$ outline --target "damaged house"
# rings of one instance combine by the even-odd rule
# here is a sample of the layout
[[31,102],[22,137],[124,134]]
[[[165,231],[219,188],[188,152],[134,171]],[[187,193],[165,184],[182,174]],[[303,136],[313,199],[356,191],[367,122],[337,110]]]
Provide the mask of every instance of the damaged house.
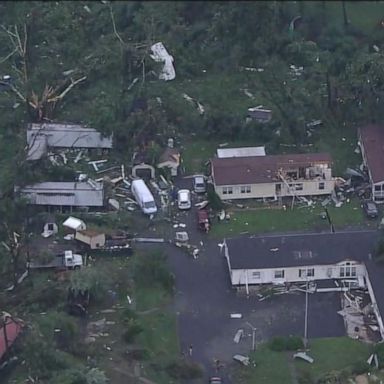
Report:
[[180,165],[180,153],[178,149],[174,148],[167,147],[161,155],[160,154],[158,165],[157,163],[157,168],[166,168],[170,169],[171,175],[172,176],[177,176],[178,172],[178,169]]
[[19,188],[15,187],[15,192],[19,192],[21,196],[27,199],[31,205],[63,207],[102,207],[104,203],[104,188],[103,183],[96,182],[92,180],[88,180],[87,182],[44,182]]
[[96,149],[107,150],[112,148],[112,136],[108,137],[103,137],[102,134],[97,131],[93,128],[87,127],[81,125],[73,124],[43,123],[32,123],[27,125],[27,143],[28,149],[27,160],[37,160],[45,156],[51,148],[64,149]]
[[222,200],[256,198],[272,198],[276,199],[289,196],[306,196],[331,194],[334,188],[334,180],[332,176],[331,159],[330,154],[316,153],[306,154],[274,155],[224,158],[214,158],[211,162],[211,175],[215,190]]
[[343,281],[349,286],[367,289],[382,337],[384,340],[384,326],[381,313],[384,313],[384,283],[382,277],[384,273],[384,266],[375,262],[372,257],[377,239],[377,233],[370,231],[353,233],[343,232],[338,233],[304,234],[281,236],[276,235],[244,237],[225,239],[223,243],[224,253],[232,286],[245,286],[247,290],[249,286],[265,284],[282,285],[288,286],[292,283],[305,283],[310,280],[317,284],[316,292],[325,292],[339,289]]
[[359,144],[361,151],[364,166],[365,166],[368,172],[371,188],[372,199],[376,202],[384,202],[384,126],[382,126],[371,124],[359,129],[358,134]]

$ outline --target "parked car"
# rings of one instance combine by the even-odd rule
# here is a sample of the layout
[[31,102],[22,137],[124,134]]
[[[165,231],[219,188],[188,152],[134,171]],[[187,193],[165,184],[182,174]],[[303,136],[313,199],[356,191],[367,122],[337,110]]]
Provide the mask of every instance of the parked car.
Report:
[[178,208],[181,209],[190,209],[191,207],[191,194],[189,190],[185,189],[182,189],[178,191]]
[[209,381],[209,384],[222,384],[223,382],[221,378],[222,377],[215,376],[213,377],[211,377]]
[[205,193],[206,191],[206,186],[204,177],[200,175],[196,175],[198,176],[194,176],[193,181],[193,188],[196,193]]
[[378,216],[378,209],[376,205],[373,201],[369,200],[363,202],[363,208],[365,213],[367,217],[372,218],[377,218]]

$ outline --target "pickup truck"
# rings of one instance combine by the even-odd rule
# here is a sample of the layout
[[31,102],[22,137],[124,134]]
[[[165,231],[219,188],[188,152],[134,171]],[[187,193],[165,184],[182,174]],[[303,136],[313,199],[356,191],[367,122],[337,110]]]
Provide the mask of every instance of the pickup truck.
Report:
[[27,268],[32,269],[51,269],[49,268],[58,269],[80,269],[83,265],[83,259],[81,255],[72,253],[72,251],[68,250],[63,253],[57,255],[50,261],[46,263],[42,263],[32,262],[27,263]]

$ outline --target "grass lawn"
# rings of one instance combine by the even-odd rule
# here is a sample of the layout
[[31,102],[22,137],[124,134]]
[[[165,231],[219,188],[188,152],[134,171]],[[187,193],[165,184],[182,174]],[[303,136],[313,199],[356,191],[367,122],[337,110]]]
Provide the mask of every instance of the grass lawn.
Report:
[[[300,208],[296,206],[292,211],[288,206],[287,210],[262,208],[255,210],[236,210],[227,209],[231,217],[230,222],[214,222],[210,234],[212,237],[220,238],[237,235],[244,232],[255,233],[295,231],[305,230],[310,231],[326,230],[329,228],[328,221],[321,218],[320,215],[324,209],[318,201],[313,207],[306,207]],[[369,226],[373,227],[377,225],[376,221],[367,221],[364,217],[359,201],[353,198],[349,203],[345,203],[342,207],[338,208],[328,205],[328,211],[337,231],[348,226]]]
[[315,380],[321,376],[332,371],[338,371],[350,368],[356,363],[366,361],[370,354],[370,350],[371,346],[346,337],[334,338],[315,339],[310,341],[310,348],[309,355],[315,359],[314,364],[309,364],[303,361],[293,360],[292,356],[294,352],[279,352],[271,351],[266,345],[260,346],[257,350],[251,357],[256,363],[256,367],[236,367],[235,373],[236,379],[236,383],[243,384],[254,384],[262,382],[264,384],[287,383],[285,384],[294,383],[292,375],[296,370],[296,376],[299,378],[305,373],[309,374]]
[[310,372],[315,379],[324,374],[334,370],[341,370],[352,366],[357,363],[366,361],[370,354],[371,346],[355,340],[345,337],[339,338],[331,338],[315,339],[310,342],[310,350],[309,355],[314,358],[315,362],[311,365],[303,361],[295,360],[295,366],[298,371],[300,370]]

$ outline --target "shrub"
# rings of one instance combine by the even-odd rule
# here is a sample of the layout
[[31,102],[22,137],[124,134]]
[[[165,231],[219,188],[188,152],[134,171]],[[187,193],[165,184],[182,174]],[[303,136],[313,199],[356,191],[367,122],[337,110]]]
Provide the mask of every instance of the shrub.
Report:
[[169,364],[166,368],[167,373],[174,379],[180,379],[191,380],[201,378],[203,375],[203,371],[200,365],[180,359],[173,362]]
[[299,349],[303,347],[303,342],[301,338],[296,336],[290,336],[286,337],[274,337],[271,341],[269,345],[269,348],[274,351],[286,351],[284,350],[294,351]]
[[136,262],[134,266],[134,279],[137,284],[145,287],[149,285],[157,284],[161,286],[169,293],[173,292],[174,284],[174,275],[169,272],[167,266],[166,261],[166,257],[163,253],[159,252],[144,253],[140,258],[136,259]]
[[210,206],[214,211],[218,211],[223,209],[224,206],[223,203],[217,193],[216,193],[212,184],[208,184],[207,187],[207,196]]
[[123,334],[123,340],[127,343],[132,343],[137,335],[141,333],[143,331],[143,327],[135,320],[130,320],[128,324],[127,323],[127,328]]
[[360,375],[366,373],[370,370],[370,367],[366,361],[359,361],[355,363],[354,363],[351,368],[351,373],[355,375]]

